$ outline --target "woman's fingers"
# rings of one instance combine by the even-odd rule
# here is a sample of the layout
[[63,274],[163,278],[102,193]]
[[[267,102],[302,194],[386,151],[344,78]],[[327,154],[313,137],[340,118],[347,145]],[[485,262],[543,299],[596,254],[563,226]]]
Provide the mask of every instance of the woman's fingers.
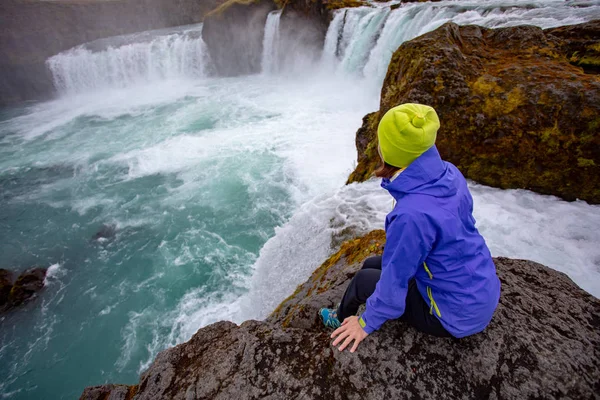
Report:
[[359,344],[362,340],[362,338],[358,337],[354,340],[354,343],[351,349],[350,350],[351,353],[354,353],[357,348]]
[[345,318],[341,325],[343,326],[347,324],[348,322],[349,324],[350,318],[346,318],[346,320]]
[[342,326],[338,328],[331,334],[331,336],[329,337],[334,338],[338,335],[345,331],[348,328],[346,327]]
[[345,338],[349,336],[351,334],[347,331],[349,330],[345,330],[334,340],[333,345],[334,346],[335,346],[339,343]]
[[343,351],[352,341],[356,339],[353,335],[349,335],[351,336],[348,336],[341,346],[339,347],[339,351]]

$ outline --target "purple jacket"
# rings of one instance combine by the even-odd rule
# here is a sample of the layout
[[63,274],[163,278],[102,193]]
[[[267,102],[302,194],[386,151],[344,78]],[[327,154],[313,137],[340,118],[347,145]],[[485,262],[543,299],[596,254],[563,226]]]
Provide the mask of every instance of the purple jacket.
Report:
[[500,284],[490,252],[483,238],[475,227],[475,220],[472,215],[473,201],[464,177],[454,165],[441,160],[438,149],[434,146],[413,162],[395,180],[383,179],[381,184],[397,201],[396,206],[386,219],[385,226],[387,239],[383,255],[381,277],[373,294],[368,298],[366,310],[361,321],[367,334],[377,330],[386,320],[399,318],[404,312],[409,279],[414,277],[419,291],[429,306],[432,314],[436,315],[446,330],[454,336],[460,338],[480,332],[488,325],[497,306],[500,294]]

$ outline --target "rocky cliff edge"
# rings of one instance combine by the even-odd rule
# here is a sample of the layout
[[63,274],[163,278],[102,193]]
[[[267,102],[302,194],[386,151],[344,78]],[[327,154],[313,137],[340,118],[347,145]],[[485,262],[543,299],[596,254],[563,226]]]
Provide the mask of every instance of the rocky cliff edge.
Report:
[[373,231],[365,236],[346,242],[264,321],[247,321],[239,326],[230,322],[219,322],[201,329],[187,342],[161,352],[137,385],[107,385],[86,388],[80,399],[260,399],[430,399],[598,399],[600,395],[600,301],[579,288],[565,275],[533,262],[500,258],[495,260],[502,287],[501,300],[492,322],[484,332],[464,339],[453,339],[429,337],[398,321],[389,322],[362,342],[356,353],[340,352],[331,346],[330,332],[322,328],[317,318],[317,309],[337,303],[349,281],[366,257],[381,253],[385,238],[384,231]]
[[522,26],[494,29],[448,23],[434,31],[404,43],[396,50],[389,65],[381,93],[380,110],[364,117],[362,127],[357,131],[358,164],[348,182],[367,180],[379,163],[376,134],[379,121],[390,108],[403,103],[413,102],[427,104],[435,108],[440,117],[441,125],[436,143],[443,158],[455,164],[466,177],[489,186],[504,188],[521,188],[558,196],[568,200],[582,199],[590,203],[600,204],[600,74],[600,19],[587,23],[544,30],[531,26]]

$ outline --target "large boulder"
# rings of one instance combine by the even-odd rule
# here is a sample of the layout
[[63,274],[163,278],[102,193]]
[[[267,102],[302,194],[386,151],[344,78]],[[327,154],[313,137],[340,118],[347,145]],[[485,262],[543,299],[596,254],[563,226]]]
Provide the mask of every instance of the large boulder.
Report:
[[600,203],[600,78],[598,74],[600,41],[600,20],[578,25],[544,30],[531,26],[491,29],[475,26],[464,26],[448,23],[434,31],[402,44],[394,54],[389,66],[381,94],[380,110],[364,117],[362,126],[357,133],[358,165],[348,182],[367,180],[379,163],[376,136],[377,126],[383,114],[396,105],[408,102],[415,102],[432,105],[442,119],[437,144],[443,158],[455,164],[465,176],[487,185],[503,188],[522,188],[559,196],[568,200],[582,199],[592,203]]
[[566,276],[534,262],[501,258],[495,259],[502,286],[501,300],[491,325],[482,333],[462,339],[438,338],[425,335],[399,321],[388,322],[365,340],[354,354],[338,351],[331,346],[328,332],[320,324],[317,317],[318,307],[334,305],[366,256],[380,254],[385,238],[383,231],[374,231],[364,237],[347,242],[264,321],[248,321],[239,326],[229,322],[220,322],[201,329],[187,342],[160,353],[137,385],[126,388],[114,385],[86,388],[81,399],[179,399],[395,399],[418,398],[457,399],[594,399],[600,391],[600,301],[579,288]]
[[36,294],[40,290],[43,288],[47,270],[46,268],[32,268],[25,271],[21,274],[19,276],[12,286],[9,296],[8,302],[11,307],[15,307],[20,305],[28,300]]

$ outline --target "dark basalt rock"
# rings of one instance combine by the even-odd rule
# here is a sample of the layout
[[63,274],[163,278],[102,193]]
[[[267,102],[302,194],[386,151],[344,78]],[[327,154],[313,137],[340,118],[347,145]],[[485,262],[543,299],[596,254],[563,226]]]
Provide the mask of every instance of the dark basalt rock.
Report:
[[117,229],[116,225],[112,224],[103,224],[99,230],[93,235],[92,240],[96,241],[109,240],[114,238],[116,234]]
[[261,72],[261,66],[264,32],[266,20],[269,13],[277,8],[274,2],[267,0],[230,0],[211,12],[205,18],[202,32],[202,36],[208,48],[216,73],[221,76],[232,76],[256,73]]
[[229,322],[219,322],[201,329],[187,342],[160,353],[152,365],[142,376],[139,385],[131,386],[126,395],[122,386],[109,385],[87,388],[81,399],[129,398],[138,399],[404,399],[412,398],[425,399],[594,399],[600,392],[600,301],[579,288],[565,275],[533,262],[500,258],[495,259],[502,286],[501,300],[491,325],[482,333],[463,339],[434,338],[420,333],[398,321],[389,322],[362,342],[356,353],[340,352],[331,346],[328,332],[322,328],[317,317],[318,308],[336,303],[349,281],[367,256],[380,253],[386,236],[382,231],[375,231],[361,238],[347,242],[264,321],[248,321],[239,326]]
[[31,268],[22,273],[17,279],[10,290],[9,299],[9,303],[10,307],[15,307],[20,305],[31,298],[37,292],[43,288],[47,269],[43,268]]
[[13,274],[10,270],[0,269],[0,310],[4,308],[7,304],[9,300],[9,296],[12,286],[13,278]]
[[[329,21],[331,17],[331,10],[346,6],[359,6],[364,4],[357,0],[340,0],[336,2],[328,2],[324,0],[294,0],[290,1],[252,0],[230,0],[208,13],[204,21],[202,35],[211,57],[216,74],[220,76],[234,76],[258,73],[262,70],[263,43],[265,32],[265,24],[269,13],[279,8],[281,12],[279,31],[279,64],[285,67],[296,67],[299,61],[304,62],[315,61],[320,57]],[[302,59],[298,60],[298,54],[302,54]]]
[[379,163],[376,135],[378,123],[385,112],[399,103],[416,102],[431,105],[439,113],[441,124],[436,143],[443,158],[455,164],[466,177],[487,185],[503,188],[521,188],[558,196],[568,200],[582,199],[591,203],[600,203],[600,75],[593,73],[600,64],[600,20],[577,25],[544,30],[531,26],[490,29],[474,26],[458,26],[450,22],[433,31],[401,45],[393,55],[382,90],[379,111],[366,116],[357,134],[358,164],[347,183],[367,180]]

